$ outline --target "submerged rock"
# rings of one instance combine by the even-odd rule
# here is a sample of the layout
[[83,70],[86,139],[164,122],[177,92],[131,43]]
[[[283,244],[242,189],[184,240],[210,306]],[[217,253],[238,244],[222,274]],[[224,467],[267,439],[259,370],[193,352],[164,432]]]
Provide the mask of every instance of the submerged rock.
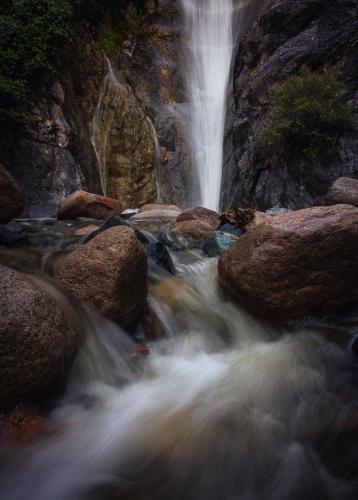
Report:
[[236,236],[230,233],[221,231],[216,231],[210,235],[205,241],[203,246],[203,250],[209,257],[213,257],[218,256],[225,252],[227,250],[238,240],[238,236]]
[[254,312],[275,320],[290,320],[316,313],[323,313],[337,311],[355,303],[358,298],[358,209],[349,205],[337,205],[330,207],[316,207],[297,211],[273,217],[265,223],[252,228],[219,259],[219,276],[221,284],[233,292],[239,299],[247,304]]
[[76,219],[82,217],[98,219],[104,219],[115,213],[120,214],[122,211],[121,203],[116,200],[99,195],[80,190],[69,195],[63,200],[58,208],[57,215],[58,219]]
[[174,251],[186,250],[197,246],[191,237],[187,237],[182,234],[178,232],[168,230],[170,231],[162,231],[159,235],[159,241],[165,245],[170,246]]
[[25,445],[27,444],[49,436],[55,432],[55,427],[49,423],[46,419],[38,415],[35,415],[28,412],[20,411],[14,411],[5,417],[1,424],[0,431],[0,439],[8,445],[13,446]]
[[326,199],[327,204],[331,205],[338,204],[347,204],[352,205],[358,207],[358,180],[346,177],[341,177],[335,181],[329,190],[327,194]]
[[106,230],[81,247],[63,257],[55,264],[54,273],[56,277],[68,291],[72,293],[77,299],[91,306],[110,318],[125,326],[131,324],[138,316],[146,302],[147,296],[147,256],[144,248],[137,238],[133,229],[125,226],[117,226]]
[[20,242],[25,241],[28,237],[28,231],[24,228],[25,227],[16,221],[12,221],[8,223],[0,226],[0,245],[9,246],[13,246]]
[[243,234],[243,232],[240,228],[236,227],[233,226],[227,223],[220,226],[219,231],[226,233],[228,233],[231,235],[233,235],[239,237]]
[[76,314],[70,305],[61,294],[49,285],[4,266],[0,266],[0,350],[1,354],[0,371],[0,409],[6,409],[20,402],[44,399],[59,394],[63,388],[76,351],[79,326]]
[[24,206],[24,198],[22,193],[18,184],[8,171],[0,165],[0,224],[8,222],[14,218],[20,215],[23,210]]

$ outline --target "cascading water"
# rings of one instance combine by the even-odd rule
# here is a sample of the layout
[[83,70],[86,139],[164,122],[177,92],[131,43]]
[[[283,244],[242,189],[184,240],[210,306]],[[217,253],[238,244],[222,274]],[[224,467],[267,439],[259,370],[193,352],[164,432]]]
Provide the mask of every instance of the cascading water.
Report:
[[197,171],[200,189],[200,204],[208,208],[219,210],[223,156],[223,146],[226,110],[227,91],[232,57],[235,45],[233,32],[234,8],[233,0],[182,0],[186,27],[189,62],[187,79],[191,105],[190,128],[192,139],[193,158]]
[[111,123],[105,115],[105,99],[113,90],[118,83],[115,77],[110,59],[105,56],[105,60],[108,68],[107,73],[103,81],[100,91],[99,99],[95,111],[92,124],[92,132],[91,141],[96,155],[102,192],[105,197],[107,193],[107,178],[106,157],[108,136]]
[[66,394],[51,416],[54,433],[32,445],[12,451],[0,448],[0,491],[2,500],[228,500],[352,500],[357,492],[354,484],[333,476],[329,461],[331,456],[346,471],[349,454],[339,455],[343,429],[356,414],[352,405],[358,395],[351,380],[356,370],[342,350],[310,330],[286,334],[263,325],[223,298],[218,287],[216,259],[200,260],[188,265],[177,257],[177,278],[154,266],[150,275],[150,303],[161,320],[166,336],[152,344],[150,356],[144,360],[133,358],[134,343],[119,327],[88,312],[82,312],[85,333]]

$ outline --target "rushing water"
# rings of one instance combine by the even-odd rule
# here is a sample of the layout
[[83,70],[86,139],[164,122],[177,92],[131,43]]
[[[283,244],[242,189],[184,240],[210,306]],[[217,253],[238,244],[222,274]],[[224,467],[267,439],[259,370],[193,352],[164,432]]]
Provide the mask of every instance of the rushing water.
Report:
[[353,500],[357,493],[356,485],[350,480],[354,449],[348,452],[344,431],[357,415],[357,366],[343,350],[312,331],[306,330],[288,333],[267,326],[254,319],[224,297],[217,284],[217,263],[215,259],[204,259],[195,251],[190,257],[177,253],[175,277],[153,264],[150,268],[150,304],[160,319],[165,333],[163,338],[150,344],[150,355],[144,359],[133,356],[134,344],[125,332],[109,321],[98,318],[90,311],[82,311],[85,333],[66,394],[50,417],[56,432],[32,445],[11,451],[0,448],[0,496],[2,500],[169,500],[295,500],[310,499]]
[[227,90],[234,45],[233,25],[234,13],[233,0],[182,0],[186,26],[188,53],[188,74],[187,79],[191,105],[191,132],[193,155],[198,174],[200,189],[200,204],[208,208],[219,209],[223,158],[223,146],[225,122]]

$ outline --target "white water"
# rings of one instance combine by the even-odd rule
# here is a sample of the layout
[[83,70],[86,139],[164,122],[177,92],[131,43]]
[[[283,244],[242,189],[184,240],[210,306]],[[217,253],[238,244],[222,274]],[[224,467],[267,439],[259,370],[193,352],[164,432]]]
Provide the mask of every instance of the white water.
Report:
[[111,121],[105,115],[105,98],[110,94],[112,89],[119,85],[119,84],[114,74],[112,65],[110,59],[105,56],[105,60],[107,65],[107,73],[102,83],[100,91],[98,103],[96,107],[92,123],[92,132],[91,141],[96,155],[102,192],[105,197],[107,194],[107,179],[108,175],[106,164],[107,148],[107,144]]
[[188,73],[187,77],[191,108],[190,126],[192,139],[193,158],[197,171],[200,189],[200,204],[205,207],[219,210],[222,173],[224,132],[225,124],[227,93],[231,62],[235,45],[233,31],[234,9],[233,0],[181,0],[184,12],[187,37],[188,53]]
[[179,278],[167,277],[151,287],[152,302],[164,324],[168,336],[151,346],[151,355],[143,362],[133,361],[130,354],[133,344],[121,330],[110,323],[91,318],[67,395],[51,418],[58,432],[44,441],[5,457],[1,456],[0,489],[2,500],[243,500],[352,500],[354,496],[349,484],[334,479],[326,469],[313,445],[347,409],[334,390],[334,384],[346,391],[337,369],[345,360],[344,353],[310,331],[286,335],[266,327],[221,298],[216,279],[216,260],[209,261],[181,267]]

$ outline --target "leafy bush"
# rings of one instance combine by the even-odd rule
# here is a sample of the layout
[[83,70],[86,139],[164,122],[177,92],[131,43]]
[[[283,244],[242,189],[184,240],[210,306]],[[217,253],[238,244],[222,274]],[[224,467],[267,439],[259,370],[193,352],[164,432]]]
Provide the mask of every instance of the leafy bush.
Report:
[[144,5],[144,0],[0,0],[0,124],[17,124],[26,122],[26,110],[31,88],[36,86],[44,74],[55,73],[59,56],[67,42],[73,40],[79,35],[81,27],[85,21],[87,27],[99,40],[105,51],[110,55],[114,54],[118,49],[118,42],[116,31],[138,25]]
[[109,55],[114,55],[118,50],[118,38],[116,34],[112,28],[109,24],[101,23],[99,27],[98,39],[104,51]]
[[335,149],[337,138],[342,129],[351,128],[354,123],[353,113],[350,107],[340,96],[345,86],[331,74],[314,72],[304,67],[299,73],[289,77],[283,82],[272,87],[269,94],[270,114],[262,135],[263,139],[276,150],[283,152],[301,152],[308,159],[313,159],[324,150],[332,153]]
[[25,120],[26,112],[26,102],[28,97],[30,84],[41,73],[54,71],[56,58],[65,41],[72,38],[73,32],[71,21],[73,13],[71,4],[65,0],[5,0],[0,7],[0,121],[7,120],[21,122]]

